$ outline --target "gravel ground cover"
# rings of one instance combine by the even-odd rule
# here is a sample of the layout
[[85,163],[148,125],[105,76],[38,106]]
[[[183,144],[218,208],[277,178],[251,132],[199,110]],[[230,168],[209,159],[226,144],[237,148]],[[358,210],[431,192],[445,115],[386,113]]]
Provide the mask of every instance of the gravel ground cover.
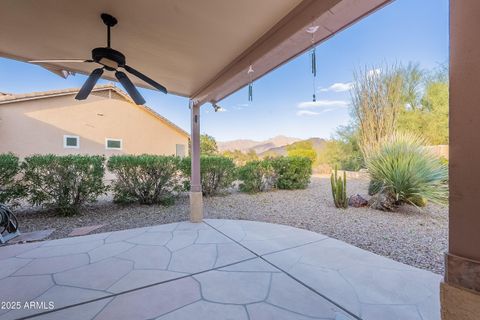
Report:
[[[281,190],[251,195],[235,192],[222,196],[205,198],[206,217],[212,218],[242,219],[284,224],[315,231],[401,262],[440,274],[444,272],[443,255],[447,250],[448,220],[448,208],[428,204],[427,208],[419,209],[409,206],[403,206],[396,212],[383,212],[366,208],[349,208],[345,210],[335,208],[331,196],[329,176],[314,176],[308,189],[291,191]],[[188,198],[185,194],[179,198],[173,206],[166,207],[154,205],[150,206],[136,205],[124,206],[113,204],[106,198],[82,210],[81,214],[71,217],[58,217],[52,212],[29,208],[23,208],[17,212],[22,232],[53,228],[57,229],[49,238],[62,238],[67,236],[73,228],[101,224],[106,224],[94,233],[119,230],[179,221],[188,220]],[[360,194],[368,199],[366,192],[369,181],[361,179],[349,179],[347,185],[347,194]]]

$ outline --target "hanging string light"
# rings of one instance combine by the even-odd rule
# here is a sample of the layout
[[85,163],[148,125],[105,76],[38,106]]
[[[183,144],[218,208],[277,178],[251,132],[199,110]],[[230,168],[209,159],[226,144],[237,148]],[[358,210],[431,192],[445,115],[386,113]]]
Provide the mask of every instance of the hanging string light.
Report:
[[311,70],[313,78],[313,88],[312,101],[316,103],[316,77],[317,73],[316,58],[316,52],[314,35],[316,31],[317,31],[319,27],[318,26],[314,26],[312,22],[312,26],[306,29],[307,32],[311,34]]
[[253,73],[254,71],[252,65],[250,65],[248,70],[247,73],[249,77],[248,94],[248,101],[253,101]]

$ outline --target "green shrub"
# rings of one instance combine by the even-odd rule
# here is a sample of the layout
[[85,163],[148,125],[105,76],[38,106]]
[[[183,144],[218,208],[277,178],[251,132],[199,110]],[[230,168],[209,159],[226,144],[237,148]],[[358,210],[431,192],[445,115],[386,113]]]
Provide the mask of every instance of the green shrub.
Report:
[[252,161],[247,163],[243,166],[238,169],[238,178],[241,182],[239,186],[240,191],[245,192],[252,193],[261,192],[269,189],[273,187],[275,183],[275,172],[270,161],[268,160],[261,161]]
[[119,155],[110,157],[107,165],[109,170],[115,174],[116,178],[113,182],[114,202],[125,203],[137,202],[141,204],[152,204],[156,203],[165,204],[171,204],[177,192],[181,189],[179,169],[181,158],[172,156],[144,155]]
[[275,186],[279,189],[304,189],[308,186],[312,172],[312,162],[309,158],[301,157],[280,157],[276,158],[272,158],[270,161],[275,172],[276,178]]
[[423,147],[424,143],[423,139],[416,136],[405,134],[398,134],[386,140],[382,147],[367,160],[367,166],[371,179],[369,192],[373,194],[378,193],[382,193],[386,195],[395,202],[395,205],[406,203],[418,206],[423,206],[429,201],[439,204],[446,204],[448,200],[448,167],[437,159],[439,158]]
[[[236,177],[236,168],[232,159],[221,156],[201,156],[200,160],[201,172],[201,181],[202,191],[204,195],[209,196],[216,195],[224,191],[231,186]],[[182,172],[186,177],[190,177],[191,173],[191,158],[187,157],[182,159]],[[185,189],[190,189],[190,181],[188,180],[185,185]]]
[[98,196],[106,192],[107,189],[103,182],[105,169],[104,165],[105,159],[101,156],[75,155],[58,156],[56,155],[36,155],[26,158],[22,164],[22,168],[24,172],[24,182],[29,203],[36,205],[40,205],[57,210],[60,214],[69,215],[77,213],[80,207],[86,203],[95,201]]
[[6,154],[0,154],[0,203],[10,203],[15,204],[14,201],[20,198],[24,195],[24,190],[21,184],[16,178],[20,171],[20,165],[19,158],[11,153]]

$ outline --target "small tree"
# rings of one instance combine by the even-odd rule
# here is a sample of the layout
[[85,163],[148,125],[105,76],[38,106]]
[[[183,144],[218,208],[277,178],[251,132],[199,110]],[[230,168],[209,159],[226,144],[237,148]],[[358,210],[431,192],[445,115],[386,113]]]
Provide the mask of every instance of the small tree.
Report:
[[358,127],[359,142],[364,158],[368,158],[370,154],[378,150],[383,139],[395,133],[397,126],[397,121],[405,100],[403,94],[404,83],[402,73],[395,65],[395,67],[369,70],[368,68],[360,69],[354,73],[354,86],[352,92],[352,113],[355,123]]
[[334,136],[326,142],[325,147],[318,155],[318,164],[327,164],[331,168],[338,166],[339,169],[353,171],[357,171],[364,166],[363,157],[358,144],[358,133],[355,127],[351,125],[347,126],[342,126],[338,128]]
[[229,151],[231,150],[227,150],[222,153],[222,155],[229,158],[233,160],[237,166],[242,166],[249,162],[258,160],[259,158],[257,154],[254,150],[251,150],[246,153],[244,153],[239,150]]
[[312,164],[316,162],[317,158],[317,154],[313,147],[312,143],[309,141],[300,141],[287,146],[287,152],[288,156],[293,157],[304,157],[310,159]]
[[218,147],[215,138],[206,134],[202,134],[200,137],[200,146],[201,154],[204,155],[214,155],[218,154]]

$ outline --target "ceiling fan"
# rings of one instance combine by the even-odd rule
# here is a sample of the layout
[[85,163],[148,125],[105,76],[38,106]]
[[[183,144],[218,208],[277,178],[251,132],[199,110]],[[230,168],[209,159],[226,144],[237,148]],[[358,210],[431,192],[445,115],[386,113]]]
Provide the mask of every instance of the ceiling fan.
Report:
[[111,48],[110,43],[110,28],[117,24],[117,19],[109,14],[102,13],[101,18],[107,27],[107,46],[92,49],[92,58],[87,60],[79,59],[60,59],[32,60],[28,62],[33,63],[96,63],[101,65],[101,67],[94,69],[74,99],[81,100],[86,99],[105,70],[115,72],[115,76],[125,89],[136,104],[140,105],[145,104],[145,100],[124,72],[118,70],[121,68],[137,77],[163,93],[167,93],[167,89],[163,86],[142,73],[126,64],[126,60],[125,55],[118,51]]

